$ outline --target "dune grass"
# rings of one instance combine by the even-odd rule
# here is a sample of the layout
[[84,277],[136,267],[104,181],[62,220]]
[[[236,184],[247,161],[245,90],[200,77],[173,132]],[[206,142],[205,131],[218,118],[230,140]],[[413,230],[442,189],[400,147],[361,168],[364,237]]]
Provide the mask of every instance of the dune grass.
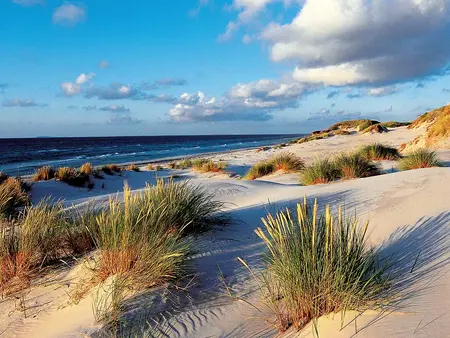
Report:
[[79,168],[79,172],[82,174],[86,175],[90,175],[93,174],[94,170],[92,163],[86,162]]
[[38,181],[46,181],[55,178],[55,170],[50,166],[44,166],[37,169],[36,170],[33,176],[33,181],[37,182]]
[[90,177],[86,174],[80,172],[76,169],[71,167],[61,167],[56,169],[55,178],[60,181],[64,182],[70,185],[78,187],[82,187],[89,184]]
[[254,180],[256,179],[264,176],[269,175],[275,172],[275,167],[273,162],[267,161],[263,161],[265,162],[259,162],[252,166],[247,172],[244,176],[243,178],[249,180]]
[[216,173],[223,172],[228,164],[225,162],[220,161],[218,162],[214,162],[213,160],[209,160],[203,161],[204,160],[200,161],[194,161],[193,168],[194,170],[198,172],[205,173],[211,172]]
[[408,126],[411,125],[411,122],[404,122],[392,121],[388,121],[386,122],[382,122],[379,124],[383,127],[388,128],[395,128],[404,126]]
[[315,161],[310,165],[304,168],[301,174],[300,179],[301,184],[306,185],[326,184],[338,178],[339,178],[339,171],[334,162],[329,160],[328,157],[324,159],[319,159]]
[[29,286],[31,279],[38,269],[51,260],[56,258],[61,252],[61,240],[62,230],[65,225],[65,219],[59,216],[62,209],[62,204],[49,204],[48,200],[44,200],[35,207],[27,207],[17,222],[10,222],[3,226],[0,233],[0,293],[5,294],[9,294]]
[[424,168],[438,167],[442,165],[435,151],[432,151],[424,148],[416,150],[409,154],[405,157],[400,160],[398,164],[398,168],[403,171],[408,170]]
[[263,221],[264,227],[256,229],[256,234],[262,239],[268,249],[264,258],[266,269],[259,281],[266,303],[274,312],[276,327],[283,332],[290,326],[300,329],[323,315],[340,312],[343,316],[347,310],[359,310],[376,309],[379,305],[388,302],[386,296],[390,283],[386,273],[387,265],[380,266],[377,262],[376,252],[366,247],[366,238],[368,224],[360,225],[356,218],[346,218],[339,206],[337,215],[332,215],[330,206],[326,206],[325,212],[319,212],[316,200],[313,208],[307,207],[306,198],[304,202],[297,205],[297,212],[288,210],[273,215],[269,214]]
[[252,166],[247,172],[244,177],[244,179],[253,180],[264,176],[269,175],[277,171],[282,171],[286,173],[299,171],[304,168],[304,163],[302,159],[298,157],[294,154],[289,152],[283,152],[265,161],[259,162]]
[[304,162],[298,157],[292,153],[288,152],[282,152],[269,160],[273,165],[275,171],[292,172],[298,171],[303,169],[304,167]]
[[[153,287],[178,276],[181,272],[184,260],[189,250],[189,242],[181,238],[182,227],[178,229],[174,227],[170,232],[166,221],[169,216],[170,209],[155,205],[146,205],[146,193],[140,194],[132,194],[129,188],[125,187],[123,197],[124,204],[118,197],[110,199],[108,207],[102,210],[96,218],[96,230],[93,231],[95,244],[99,251],[98,260],[95,267],[95,274],[99,282],[103,282],[112,276],[126,277],[128,283],[137,289]],[[151,207],[145,210],[144,206]]]
[[348,179],[361,178],[368,177],[380,174],[378,167],[372,162],[358,153],[342,153],[335,158],[334,164],[336,168],[339,172],[339,177],[342,179]]
[[373,161],[392,160],[398,160],[401,156],[399,152],[396,148],[386,145],[379,143],[374,143],[362,147],[358,150],[359,154],[368,159]]
[[179,169],[185,169],[189,168],[193,166],[193,161],[190,159],[184,159],[176,163],[176,168]]
[[114,173],[119,173],[121,172],[121,168],[117,165],[115,164],[108,164],[101,167],[101,171],[108,175],[114,175]]
[[29,196],[27,191],[31,188],[19,178],[8,177],[7,179],[3,181],[0,185],[0,218],[9,217],[17,208],[25,206],[29,204],[30,200]]
[[129,164],[126,168],[126,170],[131,171],[140,172],[140,167],[135,164]]

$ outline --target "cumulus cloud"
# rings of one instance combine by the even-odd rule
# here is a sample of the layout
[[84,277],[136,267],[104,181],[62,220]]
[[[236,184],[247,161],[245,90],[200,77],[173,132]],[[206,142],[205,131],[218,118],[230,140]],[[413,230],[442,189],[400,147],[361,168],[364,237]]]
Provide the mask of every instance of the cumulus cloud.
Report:
[[169,111],[168,115],[172,120],[180,122],[213,121],[224,121],[241,120],[262,121],[271,120],[273,111],[297,107],[299,98],[305,94],[305,88],[299,84],[295,83],[280,83],[269,80],[261,80],[250,83],[241,83],[236,85],[226,94],[222,97],[218,98],[214,97],[206,97],[204,93],[200,92],[193,94],[182,94],[177,103]]
[[3,101],[2,106],[5,107],[45,107],[49,105],[47,104],[42,104],[38,103],[31,99],[24,99],[14,98],[14,99]]
[[125,107],[124,105],[118,105],[115,104],[111,105],[99,108],[100,111],[106,111],[116,113],[126,113],[130,111],[130,109]]
[[[378,84],[405,81],[434,74],[440,74],[448,62],[450,55],[450,44],[443,43],[450,32],[449,22],[450,18],[450,0],[305,0],[303,5],[291,23],[282,25],[274,23],[267,26],[261,37],[271,43],[271,57],[273,61],[294,60],[298,65],[293,74],[294,79],[301,82],[339,86],[361,84]],[[258,1],[263,6],[268,1]]]
[[113,115],[107,122],[108,125],[128,125],[132,126],[133,125],[137,125],[143,123],[144,121],[140,119],[133,119],[131,116],[127,115]]
[[58,24],[64,26],[73,26],[80,22],[85,21],[87,16],[86,11],[83,7],[70,3],[66,3],[56,8],[53,14],[53,23]]
[[28,7],[28,6],[39,5],[45,4],[45,0],[12,0],[13,3],[23,6]]
[[91,73],[87,74],[83,73],[79,75],[76,80],[75,83],[79,85],[84,84],[91,80],[95,75],[95,73]]
[[95,78],[95,73],[81,73],[76,79],[74,82],[63,82],[59,85],[64,95],[69,96],[73,96],[77,95],[81,93],[83,89],[83,85],[87,84],[94,76]]

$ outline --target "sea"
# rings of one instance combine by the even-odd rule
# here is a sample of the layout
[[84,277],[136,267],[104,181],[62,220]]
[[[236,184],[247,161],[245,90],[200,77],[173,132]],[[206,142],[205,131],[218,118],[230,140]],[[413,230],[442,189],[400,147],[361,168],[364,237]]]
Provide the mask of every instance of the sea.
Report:
[[91,162],[94,166],[112,163],[136,163],[149,161],[167,160],[189,156],[266,146],[286,142],[303,135],[299,134],[266,135],[215,135],[193,136],[143,136],[121,137],[94,137],[34,138],[0,139],[0,170],[10,175],[21,176],[32,174],[36,168],[46,165],[57,167],[66,166],[77,167],[86,162]]

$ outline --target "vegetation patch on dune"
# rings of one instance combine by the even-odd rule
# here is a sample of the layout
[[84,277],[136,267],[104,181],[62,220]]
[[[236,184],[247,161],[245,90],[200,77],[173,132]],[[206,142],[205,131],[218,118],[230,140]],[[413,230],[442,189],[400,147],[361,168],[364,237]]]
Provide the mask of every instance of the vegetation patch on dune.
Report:
[[339,178],[339,171],[334,162],[326,158],[323,159],[319,159],[313,162],[312,164],[305,167],[300,176],[300,180],[301,184],[305,185],[309,185],[324,184],[331,182]]
[[368,177],[380,174],[379,168],[372,162],[358,153],[350,153],[348,154],[342,153],[334,160],[335,166],[339,172],[339,177],[342,179],[348,179],[361,178]]
[[227,163],[222,161],[216,162],[212,160],[197,160],[199,161],[194,161],[193,168],[196,171],[202,173],[208,173],[210,172],[215,173],[219,173],[224,172],[225,168],[227,167]]
[[33,181],[37,182],[38,181],[45,181],[53,179],[55,176],[56,171],[50,166],[44,166],[37,169],[36,170],[33,176]]
[[244,178],[245,179],[253,180],[264,176],[269,175],[277,171],[281,171],[286,173],[299,171],[304,168],[304,163],[302,159],[298,157],[294,154],[289,152],[283,152],[273,157],[266,161],[260,162],[257,163],[250,168],[245,175]]
[[372,144],[366,145],[360,148],[358,152],[364,157],[368,159],[373,161],[392,160],[398,160],[401,156],[399,152],[396,148],[386,145],[379,143],[374,143]]
[[[377,252],[366,245],[368,224],[360,224],[355,217],[350,218],[345,216],[339,206],[337,215],[332,215],[331,207],[327,205],[324,212],[320,213],[317,202],[311,208],[304,202],[297,205],[296,211],[282,211],[274,215],[270,214],[263,220],[264,227],[256,229],[256,233],[263,241],[268,249],[264,258],[266,268],[260,277],[253,274],[258,280],[266,304],[274,313],[273,323],[282,333],[292,326],[298,329],[304,328],[309,322],[327,314],[340,312],[343,317],[347,310],[358,310],[377,309],[389,302],[388,298],[390,281],[386,271],[389,266],[378,264]],[[241,258],[243,264],[250,268]],[[318,328],[314,326],[316,333]]]
[[23,207],[29,204],[30,200],[28,193],[28,190],[30,190],[30,186],[24,182],[19,178],[7,177],[5,174],[6,178],[0,184],[0,227],[1,225],[1,219],[9,216],[14,213],[17,208]]
[[400,160],[398,166],[401,171],[408,170],[426,168],[436,167],[443,166],[437,155],[435,151],[431,151],[427,149],[417,149],[406,156]]

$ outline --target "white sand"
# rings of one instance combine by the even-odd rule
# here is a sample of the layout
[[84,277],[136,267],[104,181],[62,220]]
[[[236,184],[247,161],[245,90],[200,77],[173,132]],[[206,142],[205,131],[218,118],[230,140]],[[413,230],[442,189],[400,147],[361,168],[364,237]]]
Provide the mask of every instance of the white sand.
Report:
[[[228,228],[204,236],[193,261],[198,274],[195,285],[190,288],[189,297],[182,293],[176,293],[180,306],[176,310],[167,303],[159,303],[157,307],[172,319],[168,333],[169,337],[273,337],[277,333],[266,321],[271,315],[266,311],[262,314],[243,301],[234,301],[225,294],[225,288],[218,277],[217,265],[221,269],[227,283],[237,295],[261,306],[255,284],[244,267],[235,258],[242,257],[256,270],[261,266],[260,257],[264,247],[254,233],[266,211],[293,205],[305,195],[311,198],[317,197],[320,204],[344,205],[348,213],[356,211],[360,218],[370,220],[370,242],[374,245],[383,245],[383,255],[390,256],[395,263],[395,272],[401,274],[405,292],[411,292],[411,297],[396,308],[382,314],[373,312],[360,314],[354,322],[355,313],[347,313],[344,329],[340,330],[340,315],[319,319],[320,337],[352,337],[357,330],[359,337],[446,337],[450,331],[450,249],[450,168],[423,169],[404,172],[395,172],[395,162],[386,162],[382,164],[387,173],[379,176],[318,186],[299,186],[296,174],[274,175],[254,181],[246,181],[224,176],[200,175],[187,171],[174,171],[178,175],[189,177],[194,184],[201,184],[214,193],[218,199],[227,202],[229,211],[235,221]],[[0,303],[0,337],[81,337],[98,329],[92,313],[92,301],[89,295],[77,305],[66,305],[70,299],[67,294],[73,289],[83,272],[83,265],[57,272],[47,284],[34,287],[25,296],[27,318],[17,308],[18,301],[7,300]],[[225,159],[236,173],[243,174],[250,165],[279,151],[291,151],[310,161],[318,157],[333,155],[341,151],[351,150],[361,144],[379,141],[397,146],[414,138],[422,131],[399,128],[386,134],[338,136],[301,145],[293,145],[281,150],[271,150],[257,153],[253,150],[214,155],[213,159]],[[102,201],[121,189],[125,179],[135,190],[155,181],[155,172],[126,172],[123,177],[106,177],[105,181],[97,180],[94,190],[77,189],[58,182],[39,182],[32,188],[33,202],[50,193],[56,198],[65,198],[67,205],[82,203],[91,198]],[[287,336],[312,337],[312,330],[308,326],[300,333],[290,331]],[[450,160],[450,151],[440,151],[439,155],[448,164]],[[414,273],[408,273],[418,256]],[[161,171],[158,176],[172,175],[169,171]]]

